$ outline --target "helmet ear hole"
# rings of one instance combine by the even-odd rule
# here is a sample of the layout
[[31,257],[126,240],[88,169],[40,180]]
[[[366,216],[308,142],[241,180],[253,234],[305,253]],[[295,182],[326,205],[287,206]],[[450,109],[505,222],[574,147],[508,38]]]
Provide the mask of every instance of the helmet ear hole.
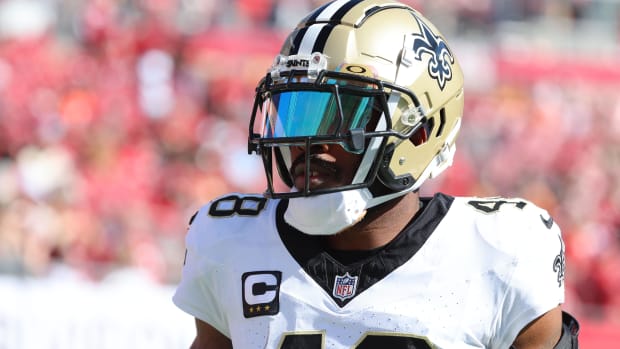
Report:
[[416,146],[418,146],[424,143],[428,140],[428,132],[430,131],[427,131],[429,124],[428,126],[428,123],[421,127],[410,137],[410,141]]
[[446,123],[446,113],[445,108],[442,108],[440,111],[440,124],[437,131],[436,136],[436,137],[440,137],[443,133],[443,130]]

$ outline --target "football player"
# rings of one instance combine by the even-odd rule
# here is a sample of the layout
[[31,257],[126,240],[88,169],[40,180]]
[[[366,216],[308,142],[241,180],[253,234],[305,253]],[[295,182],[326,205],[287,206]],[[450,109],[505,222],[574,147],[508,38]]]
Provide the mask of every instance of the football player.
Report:
[[432,197],[421,197],[418,190],[425,180],[436,176],[451,164],[463,112],[463,75],[456,56],[436,27],[417,11],[398,2],[387,0],[335,0],[309,13],[289,35],[264,79],[258,85],[249,130],[249,151],[263,158],[268,188],[262,195],[230,194],[211,201],[193,216],[186,239],[187,252],[181,280],[172,301],[196,319],[197,333],[192,349],[235,348],[243,349],[456,348],[577,348],[578,323],[560,307],[564,300],[564,249],[560,229],[546,211],[523,199],[456,197],[438,193]]

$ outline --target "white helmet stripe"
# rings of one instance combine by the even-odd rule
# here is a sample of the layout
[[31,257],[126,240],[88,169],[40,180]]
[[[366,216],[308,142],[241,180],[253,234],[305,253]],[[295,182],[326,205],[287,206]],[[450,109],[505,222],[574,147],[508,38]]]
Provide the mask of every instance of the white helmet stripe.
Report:
[[[356,0],[352,1],[342,0],[336,0],[319,9],[311,16],[307,19],[305,28],[300,30],[298,36],[303,36],[300,38],[295,38],[290,54],[311,54],[315,52],[322,52],[329,36],[335,25],[339,24],[341,19],[353,8],[364,0]],[[297,48],[295,43],[300,43]]]
[[316,21],[327,21],[332,20],[332,16],[346,4],[351,2],[347,1],[349,0],[336,0],[330,4],[317,16]]
[[316,43],[317,43],[317,39],[323,30],[328,24],[316,24],[318,25],[313,25],[308,28],[303,38],[298,51],[297,54],[305,54],[309,55],[314,52]]

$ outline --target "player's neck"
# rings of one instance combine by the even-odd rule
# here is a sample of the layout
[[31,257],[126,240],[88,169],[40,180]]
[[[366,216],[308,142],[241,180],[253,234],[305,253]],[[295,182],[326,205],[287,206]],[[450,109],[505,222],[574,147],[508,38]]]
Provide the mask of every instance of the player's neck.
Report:
[[419,209],[419,197],[418,193],[410,193],[402,197],[368,210],[366,217],[359,223],[348,229],[336,235],[327,238],[327,243],[330,248],[337,250],[365,250],[374,249],[385,245],[394,239],[405,227]]

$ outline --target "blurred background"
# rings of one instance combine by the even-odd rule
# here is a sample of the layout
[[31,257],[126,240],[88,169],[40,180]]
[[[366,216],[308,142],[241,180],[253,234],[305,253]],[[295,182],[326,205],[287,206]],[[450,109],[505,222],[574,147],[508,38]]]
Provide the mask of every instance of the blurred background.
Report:
[[[170,299],[181,272],[187,221],[200,204],[229,191],[262,192],[265,185],[261,164],[247,153],[247,130],[256,82],[265,74],[285,35],[309,10],[327,1],[295,0],[91,0],[0,0],[0,348],[188,348],[194,333],[193,320],[173,306]],[[466,77],[466,109],[454,167],[422,188],[425,194],[441,191],[454,195],[525,197],[548,210],[563,229],[567,255],[566,308],[582,321],[582,348],[616,348],[620,340],[620,28],[620,0],[421,0],[405,2],[419,9],[440,28],[463,65]]]

